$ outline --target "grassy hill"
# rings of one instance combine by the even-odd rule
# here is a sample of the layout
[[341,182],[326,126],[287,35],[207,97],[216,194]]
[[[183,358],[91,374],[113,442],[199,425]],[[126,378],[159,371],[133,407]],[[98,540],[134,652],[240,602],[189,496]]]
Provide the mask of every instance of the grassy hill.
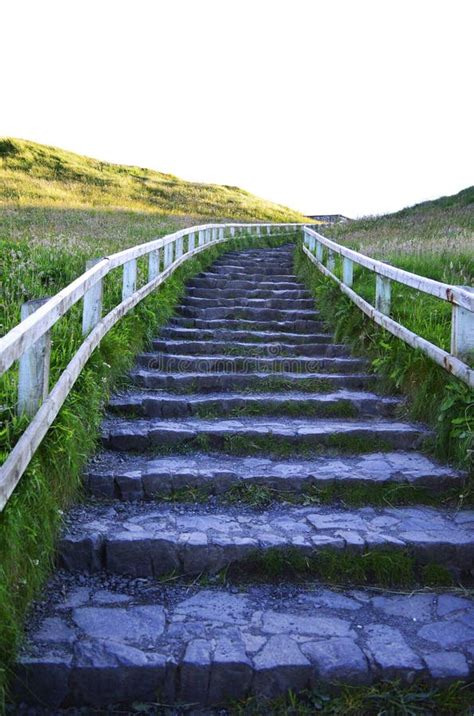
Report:
[[[420,203],[388,215],[362,218],[328,228],[326,233],[337,240],[349,244],[356,249],[380,259],[399,265],[407,261],[413,265],[419,264],[417,272],[442,280],[443,272],[448,271],[451,280],[467,283],[473,280],[474,272],[474,185],[454,195]],[[432,270],[439,275],[430,275]]]
[[4,300],[0,302],[0,336],[18,322],[20,305],[27,300],[55,293],[82,272],[88,259],[108,254],[191,225],[213,221],[244,221],[298,222],[306,220],[302,214],[264,200],[236,187],[188,182],[174,176],[138,167],[110,164],[59,149],[23,140],[5,138],[0,140],[0,249],[3,255],[3,266],[0,270]]
[[24,206],[125,209],[158,214],[185,215],[243,220],[290,221],[301,221],[305,218],[300,214],[287,208],[262,199],[234,186],[188,182],[170,174],[166,174],[144,168],[107,163],[60,149],[22,140],[5,138],[0,141],[0,204],[12,204]]

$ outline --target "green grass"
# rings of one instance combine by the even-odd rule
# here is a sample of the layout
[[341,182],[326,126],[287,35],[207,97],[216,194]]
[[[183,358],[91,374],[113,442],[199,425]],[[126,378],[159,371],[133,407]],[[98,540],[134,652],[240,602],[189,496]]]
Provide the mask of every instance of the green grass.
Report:
[[429,685],[420,680],[409,686],[396,681],[390,681],[367,686],[353,686],[333,684],[297,694],[291,691],[273,700],[261,700],[250,698],[244,702],[236,704],[229,710],[229,716],[312,716],[316,714],[326,716],[471,716],[474,699],[473,685],[456,682],[446,687]]
[[270,485],[265,481],[256,481],[246,480],[237,482],[222,492],[216,490],[212,482],[198,486],[191,484],[167,491],[156,491],[152,496],[155,501],[164,502],[198,504],[208,502],[211,497],[213,503],[233,505],[240,505],[258,510],[262,510],[279,503],[298,506],[330,505],[344,508],[363,507],[369,505],[380,507],[391,507],[413,505],[425,505],[457,508],[461,505],[472,506],[472,496],[464,494],[466,490],[459,488],[451,488],[440,492],[428,487],[394,483],[384,485],[372,484],[349,485],[337,482],[327,485],[310,484],[300,489],[277,487]]
[[421,566],[407,550],[392,548],[370,550],[359,553],[348,549],[344,551],[324,548],[310,552],[305,552],[296,548],[280,548],[276,547],[263,551],[255,551],[242,561],[231,565],[225,569],[221,577],[223,582],[237,583],[248,580],[268,582],[286,580],[294,581],[316,579],[330,585],[341,586],[376,586],[384,588],[411,588],[425,586],[452,586],[453,580],[448,570],[436,562]]
[[460,284],[469,284],[474,271],[474,185],[454,195],[419,204],[385,216],[368,217],[324,228],[323,233],[364,253],[401,267],[406,261],[411,266],[418,266],[418,273],[440,280],[443,275],[447,277],[456,275]]
[[[275,416],[280,417],[284,416],[299,417],[327,417],[331,418],[342,417],[356,418],[359,414],[357,408],[351,401],[341,399],[327,404],[301,400],[278,401],[265,403],[251,403],[226,410],[225,418]],[[199,417],[209,419],[222,415],[222,411],[210,406],[203,405],[196,408],[195,414]]]
[[160,215],[169,215],[189,218],[201,217],[225,219],[276,221],[305,221],[305,217],[297,212],[277,204],[262,199],[234,186],[198,183],[185,181],[175,176],[140,167],[113,164],[90,158],[57,148],[19,139],[2,138],[0,142],[0,204],[8,204],[18,207],[63,207],[81,209],[94,207],[142,212],[153,212],[156,223]]
[[[436,455],[472,472],[474,451],[474,391],[439,367],[421,352],[414,350],[403,342],[377,326],[358,309],[339,289],[333,281],[324,277],[305,257],[302,250],[298,250],[295,260],[296,271],[314,296],[318,307],[329,326],[334,329],[336,342],[347,342],[355,352],[371,358],[373,368],[382,379],[382,389],[386,392],[402,392],[408,396],[408,414],[412,419],[425,422],[436,430],[432,448]],[[450,333],[450,308],[440,301],[426,297],[421,298],[417,292],[395,288],[393,294],[393,317],[415,332],[442,347],[449,347]],[[459,283],[461,279],[459,271],[465,271],[469,263],[455,264],[447,271],[444,254],[426,256],[424,260],[414,256],[385,257],[394,263],[414,272],[451,283]],[[367,270],[355,271],[354,290],[368,300],[374,301],[374,278]],[[469,279],[463,274],[463,280],[473,283],[474,272]]]
[[[88,456],[94,452],[97,444],[98,430],[109,394],[133,363],[135,356],[169,318],[183,293],[186,279],[200,271],[225,250],[256,244],[252,239],[233,240],[228,245],[214,247],[185,263],[154,293],[123,319],[104,339],[87,364],[66,402],[0,517],[0,553],[2,557],[0,568],[0,713],[6,687],[8,669],[22,635],[22,626],[27,608],[40,589],[51,569],[55,542],[61,524],[63,511],[79,496],[81,470]],[[3,409],[0,431],[0,457],[4,459],[27,424],[26,419],[17,417],[14,411],[16,390],[15,371],[11,370],[1,378],[0,399]],[[62,319],[53,335],[52,380],[58,376],[80,341],[80,314],[72,310],[67,319]],[[56,280],[62,282],[68,274],[68,262],[58,263]],[[119,283],[109,285],[107,300],[112,302],[120,291]],[[278,240],[262,239],[258,245],[278,244]],[[50,258],[51,271],[55,266],[54,258]]]

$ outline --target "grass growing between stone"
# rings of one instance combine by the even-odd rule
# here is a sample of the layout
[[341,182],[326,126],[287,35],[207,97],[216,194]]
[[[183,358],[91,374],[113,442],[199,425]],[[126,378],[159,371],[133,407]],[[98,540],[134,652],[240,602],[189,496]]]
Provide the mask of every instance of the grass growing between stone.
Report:
[[[255,417],[273,416],[278,417],[286,416],[297,417],[327,417],[331,418],[346,417],[358,417],[357,407],[348,400],[338,400],[327,404],[295,399],[296,400],[279,401],[260,403],[248,403],[247,405],[226,409],[225,414],[226,418]],[[215,408],[206,406],[197,406],[195,416],[205,419],[211,419],[223,414],[218,412]]]
[[445,567],[433,561],[421,566],[405,549],[378,549],[358,553],[349,551],[326,549],[315,550],[309,553],[293,548],[280,548],[274,547],[263,552],[257,551],[250,554],[246,560],[231,565],[222,573],[221,578],[224,583],[229,582],[262,581],[266,583],[283,579],[292,581],[316,579],[332,586],[371,586],[387,588],[446,587],[453,585],[453,578]]
[[[369,452],[381,452],[393,450],[393,446],[388,442],[374,436],[365,438],[343,434],[338,435],[332,434],[325,435],[318,447],[291,441],[291,437],[282,440],[272,435],[265,436],[253,435],[233,435],[215,436],[199,435],[190,441],[190,445],[195,449],[206,451],[211,451],[217,447],[229,454],[236,455],[268,455],[282,457],[288,457],[296,454],[301,457],[312,457],[332,454],[335,450],[339,453],[355,454]],[[190,449],[188,445],[185,449]]]
[[[0,713],[5,696],[9,666],[21,637],[23,620],[28,606],[43,584],[51,569],[55,543],[64,510],[79,496],[81,471],[86,459],[96,448],[99,428],[105,404],[111,391],[133,364],[135,356],[153,336],[156,330],[168,320],[183,293],[186,279],[196,274],[226,250],[254,246],[278,245],[282,239],[242,239],[212,248],[184,264],[160,288],[120,322],[105,338],[88,363],[0,518],[0,553],[2,557],[0,568]],[[3,411],[0,435],[0,457],[5,458],[26,426],[26,419],[15,416],[16,388],[14,371],[9,371],[0,382],[0,401]],[[53,338],[52,381],[59,374],[80,342],[80,314],[73,310],[67,320],[62,319]],[[55,291],[70,280],[68,262],[65,254],[63,263],[50,262],[49,270],[54,273],[51,288]],[[109,301],[120,292],[119,277],[116,285],[110,285]]]
[[313,484],[297,489],[286,489],[268,485],[268,480],[263,482],[243,481],[236,483],[221,493],[216,491],[212,484],[199,486],[191,485],[178,488],[165,493],[158,492],[152,496],[154,500],[175,503],[205,503],[211,500],[220,504],[239,505],[256,509],[265,509],[279,503],[301,506],[323,505],[330,504],[341,508],[370,506],[387,507],[418,505],[440,506],[455,508],[459,506],[459,489],[453,488],[436,492],[431,488],[407,484],[367,485],[348,485],[335,482],[324,486]]
[[431,686],[419,680],[411,686],[395,681],[365,686],[332,685],[330,689],[323,688],[305,691],[298,694],[290,692],[274,700],[264,701],[252,698],[245,702],[233,706],[229,711],[229,716],[312,716],[316,714],[338,716],[471,716],[474,699],[474,688],[472,684],[456,682],[446,687]]

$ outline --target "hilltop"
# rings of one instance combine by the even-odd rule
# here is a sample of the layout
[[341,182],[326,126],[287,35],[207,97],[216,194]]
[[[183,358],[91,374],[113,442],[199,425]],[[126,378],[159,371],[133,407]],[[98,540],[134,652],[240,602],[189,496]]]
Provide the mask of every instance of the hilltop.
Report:
[[[324,232],[338,241],[342,241],[363,252],[386,261],[399,265],[408,257],[421,259],[424,264],[430,262],[437,265],[439,275],[431,277],[442,279],[443,268],[452,269],[453,261],[460,264],[457,281],[468,284],[474,272],[474,185],[453,195],[419,203],[387,215],[368,217],[349,221],[329,227],[325,227]],[[432,275],[420,265],[417,272]]]
[[145,168],[108,163],[61,149],[18,139],[5,138],[0,140],[0,205],[55,207],[124,209],[165,214],[246,220],[291,221],[305,221],[305,216],[285,207],[262,199],[244,190],[234,186],[189,182],[172,175]]

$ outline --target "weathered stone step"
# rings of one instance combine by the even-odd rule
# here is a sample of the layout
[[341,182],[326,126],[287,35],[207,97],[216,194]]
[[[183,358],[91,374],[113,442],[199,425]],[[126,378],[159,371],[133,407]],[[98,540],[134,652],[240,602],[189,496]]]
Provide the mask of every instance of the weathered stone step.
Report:
[[416,449],[429,432],[420,426],[383,419],[324,419],[243,417],[239,419],[211,419],[163,420],[156,418],[127,420],[117,418],[104,420],[102,428],[102,440],[105,447],[117,450],[134,450],[165,449],[171,447],[192,447],[206,449],[221,449],[249,454],[256,450],[270,453],[298,449],[317,450],[323,448],[341,449],[351,452],[370,452],[376,444],[379,450]]
[[155,370],[135,369],[130,374],[134,383],[145,388],[171,390],[177,392],[207,392],[237,390],[252,390],[258,392],[264,392],[280,390],[303,390],[309,393],[343,389],[351,389],[362,390],[373,387],[378,383],[377,376],[365,373],[350,374],[318,373],[307,374],[287,373],[251,373],[229,374],[214,372],[199,373],[161,372]]
[[209,270],[230,273],[234,271],[256,271],[263,274],[279,274],[287,272],[295,276],[293,262],[291,258],[270,260],[266,261],[256,261],[252,258],[246,259],[229,258],[224,256],[213,263]]
[[340,391],[333,393],[321,393],[309,394],[304,392],[247,394],[243,393],[190,394],[184,395],[159,392],[127,393],[113,397],[108,404],[111,412],[144,417],[159,417],[163,418],[216,416],[229,415],[258,415],[343,416],[348,417],[376,415],[386,417],[393,417],[401,401],[395,398],[379,396],[373,393],[350,391]]
[[269,357],[245,355],[176,355],[165,353],[144,353],[137,356],[136,364],[141,367],[160,371],[203,372],[220,372],[225,373],[246,372],[272,372],[279,373],[283,372],[308,373],[325,372],[352,373],[364,370],[367,366],[367,359],[351,357],[317,357],[293,356]]
[[190,328],[209,329],[232,329],[262,332],[263,331],[277,332],[275,331],[308,333],[310,331],[320,332],[324,327],[323,321],[317,320],[303,320],[296,318],[292,320],[251,320],[239,318],[233,319],[209,319],[191,318],[183,316],[174,316],[167,324],[172,327],[177,326]]
[[260,281],[256,283],[251,280],[242,280],[226,278],[206,277],[201,275],[189,280],[187,286],[191,288],[222,289],[233,289],[254,290],[258,288],[260,290],[303,290],[304,286],[300,281]]
[[111,574],[127,574],[135,577],[158,576],[171,573],[187,575],[216,572],[238,562],[245,569],[246,562],[275,548],[286,550],[291,549],[308,556],[331,550],[359,553],[374,549],[406,550],[419,564],[437,563],[452,570],[470,573],[473,568],[474,540],[474,511],[445,510],[426,507],[336,509],[328,507],[289,507],[280,505],[264,511],[243,508],[171,505],[151,506],[147,503],[118,503],[116,508],[106,505],[73,508],[68,517],[67,527],[58,545],[59,566],[72,571],[93,572],[104,569]]
[[213,329],[215,330],[179,327],[166,327],[160,330],[160,338],[164,339],[179,340],[185,340],[213,342],[234,341],[249,344],[269,343],[282,342],[286,345],[310,345],[314,343],[330,343],[333,337],[331,333],[297,333],[280,331],[276,332],[267,331],[237,330]]
[[274,698],[290,689],[294,692],[340,682],[357,685],[395,678],[410,684],[414,678],[435,683],[470,679],[474,674],[472,655],[474,644],[474,601],[455,593],[386,594],[370,590],[332,590],[316,584],[305,586],[261,586],[234,592],[226,587],[167,586],[148,578],[137,582],[119,577],[112,583],[99,575],[65,582],[60,574],[50,581],[39,613],[40,619],[29,627],[28,639],[17,661],[17,699],[49,709],[71,706],[95,709],[113,704],[156,703],[158,693],[163,704],[193,704],[193,709],[220,706],[252,696]]
[[292,266],[279,266],[271,267],[267,266],[245,265],[241,266],[235,265],[218,265],[214,264],[205,272],[218,276],[235,276],[239,277],[243,275],[253,277],[257,283],[261,280],[272,279],[275,277],[293,279],[297,279]]
[[153,349],[156,351],[175,354],[189,354],[196,355],[201,354],[212,355],[216,354],[225,355],[238,353],[242,355],[279,356],[346,356],[350,353],[347,344],[324,343],[320,342],[296,344],[279,342],[257,343],[234,340],[223,341],[219,340],[169,340],[157,339],[152,342]]
[[311,298],[302,298],[298,299],[292,298],[280,298],[276,297],[264,298],[253,298],[239,297],[238,299],[232,298],[219,298],[215,296],[207,298],[198,296],[189,296],[184,297],[181,305],[196,308],[213,308],[220,307],[225,308],[229,307],[239,311],[242,308],[273,309],[288,310],[295,311],[300,309],[305,312],[306,310],[314,311],[314,300]]
[[271,490],[299,493],[312,487],[323,488],[335,485],[345,488],[370,485],[408,485],[427,488],[434,494],[461,487],[465,478],[462,474],[419,453],[411,452],[379,453],[307,459],[276,459],[257,457],[240,457],[200,453],[171,456],[138,456],[131,454],[120,455],[113,451],[104,451],[92,461],[85,473],[85,486],[90,494],[102,498],[129,500],[155,499],[184,488],[204,490],[213,495],[225,495],[235,485],[258,485]]
[[294,251],[276,254],[268,254],[265,256],[260,255],[256,252],[252,254],[247,255],[240,253],[227,252],[215,260],[214,265],[227,265],[250,266],[260,265],[264,267],[269,266],[279,266],[284,265],[290,268],[293,267],[293,261]]
[[236,289],[218,288],[210,289],[189,287],[186,292],[187,296],[193,297],[218,299],[225,298],[234,298],[263,299],[267,298],[276,299],[304,299],[311,298],[310,294],[305,290],[291,289],[293,290],[267,289]]
[[[225,271],[217,269],[213,270],[212,265],[207,271],[201,272],[198,276],[202,278],[251,281],[256,288],[261,282],[271,282],[276,283],[292,281],[298,282],[298,277],[292,272],[267,274],[263,272],[253,271],[255,272],[249,272],[237,270],[231,271]],[[303,284],[299,283],[300,287]]]
[[221,307],[204,308],[182,304],[176,308],[178,315],[189,318],[195,318],[203,320],[228,319],[235,320],[250,320],[262,322],[279,321],[292,321],[297,320],[320,322],[319,313],[314,308],[302,310],[303,309],[282,309],[258,307],[248,307],[236,305]]
[[270,253],[259,251],[247,254],[239,252],[226,252],[220,255],[212,265],[244,265],[248,264],[253,265],[258,264],[263,266],[272,265],[279,265],[283,264],[292,267],[294,262],[294,248],[284,252],[276,252]]

